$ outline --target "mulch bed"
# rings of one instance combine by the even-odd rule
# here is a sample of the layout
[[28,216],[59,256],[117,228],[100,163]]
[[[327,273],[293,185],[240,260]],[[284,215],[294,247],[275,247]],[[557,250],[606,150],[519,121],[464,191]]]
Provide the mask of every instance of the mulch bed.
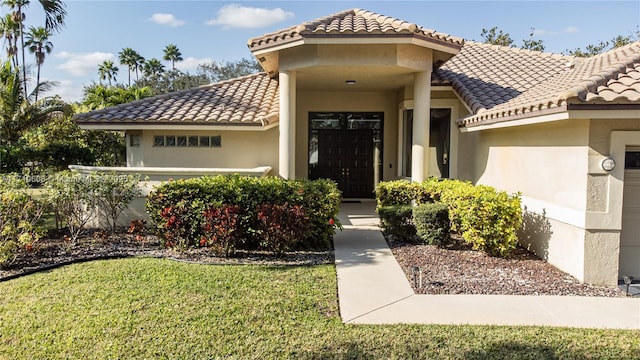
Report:
[[142,240],[137,240],[135,235],[129,234],[124,230],[111,236],[103,231],[90,231],[79,239],[75,245],[65,240],[62,232],[40,240],[34,244],[32,250],[21,249],[16,258],[11,264],[0,269],[0,281],[7,280],[20,276],[73,263],[102,259],[107,259],[131,257],[145,257],[166,258],[174,260],[206,264],[232,265],[247,264],[284,266],[291,265],[296,266],[326,264],[334,264],[334,251],[311,251],[289,252],[281,256],[276,256],[269,252],[257,251],[250,252],[239,250],[232,256],[228,258],[216,256],[210,249],[204,248],[190,249],[183,251],[161,247],[159,239],[154,235],[145,235]]
[[[612,288],[584,284],[550,264],[537,258],[534,254],[522,248],[517,248],[506,258],[491,257],[483,252],[472,250],[470,246],[458,238],[452,239],[453,243],[444,248],[430,245],[418,245],[395,240],[387,235],[387,240],[394,255],[405,273],[416,293],[423,294],[485,294],[508,295],[562,295],[612,297],[624,297],[625,293],[616,287]],[[423,279],[420,285],[420,271]]]

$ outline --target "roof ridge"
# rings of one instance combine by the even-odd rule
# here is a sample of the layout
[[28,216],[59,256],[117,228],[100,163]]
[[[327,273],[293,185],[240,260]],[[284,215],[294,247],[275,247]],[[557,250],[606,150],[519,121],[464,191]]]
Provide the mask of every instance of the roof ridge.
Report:
[[533,50],[507,46],[485,43],[472,40],[465,40],[465,44],[475,45],[485,47],[501,50],[515,52],[527,53],[532,54],[536,54],[544,56],[548,56],[560,59],[565,58],[568,60],[572,60],[577,57],[570,55],[566,55],[559,53],[544,51]]
[[389,24],[400,29],[405,29],[411,32],[417,32],[420,28],[417,24],[396,18],[379,13],[363,9],[353,9],[355,15],[359,15],[364,17],[368,19],[371,19],[383,24]]

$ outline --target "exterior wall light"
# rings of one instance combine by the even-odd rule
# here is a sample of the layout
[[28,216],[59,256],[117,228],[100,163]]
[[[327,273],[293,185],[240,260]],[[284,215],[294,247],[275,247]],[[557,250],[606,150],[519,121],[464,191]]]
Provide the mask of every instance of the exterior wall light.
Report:
[[356,84],[356,80],[347,80],[344,82],[348,85],[352,85]]
[[602,169],[606,171],[611,171],[615,168],[616,164],[614,160],[612,158],[608,157],[607,157],[602,161],[601,165]]

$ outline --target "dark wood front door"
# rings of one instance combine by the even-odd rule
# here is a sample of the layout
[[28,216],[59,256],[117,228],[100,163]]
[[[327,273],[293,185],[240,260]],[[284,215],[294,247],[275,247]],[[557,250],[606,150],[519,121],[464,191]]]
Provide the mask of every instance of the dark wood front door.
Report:
[[354,129],[346,130],[324,129],[318,131],[318,156],[316,168],[313,172],[313,178],[327,178],[336,181],[345,198],[369,198],[373,196],[374,176],[374,129]]

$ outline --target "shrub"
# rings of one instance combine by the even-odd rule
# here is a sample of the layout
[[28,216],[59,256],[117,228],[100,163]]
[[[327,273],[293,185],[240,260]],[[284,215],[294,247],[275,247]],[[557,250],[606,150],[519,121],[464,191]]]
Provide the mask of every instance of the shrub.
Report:
[[0,185],[0,266],[4,266],[13,261],[17,250],[22,246],[29,248],[39,239],[44,232],[44,230],[40,225],[41,218],[47,205],[46,197],[39,198],[30,194],[26,187],[26,183],[16,176],[7,176],[3,178],[7,181]]
[[380,217],[380,223],[384,232],[398,237],[403,240],[410,241],[415,237],[416,230],[413,224],[412,217],[413,206],[409,205],[394,205],[390,206],[385,206],[378,209],[378,213]]
[[299,239],[303,238],[309,227],[309,220],[300,205],[290,205],[286,203],[282,205],[266,204],[258,206],[257,216],[260,224],[259,228],[262,241],[261,240],[262,247],[274,253],[279,255],[292,248]]
[[391,203],[395,201],[402,201],[406,202],[409,196],[413,195],[417,204],[433,201],[441,202],[448,205],[451,231],[460,233],[466,242],[470,243],[475,250],[483,250],[494,256],[505,256],[518,245],[516,231],[520,228],[522,221],[522,215],[520,194],[509,194],[484,185],[475,186],[468,182],[457,180],[431,178],[419,185],[421,189],[415,190],[413,185],[405,181],[396,181],[384,183],[380,183],[376,191],[378,197],[378,204]]
[[205,235],[200,239],[199,246],[211,246],[217,254],[227,257],[232,253],[239,244],[243,237],[242,229],[240,225],[241,215],[241,211],[239,207],[234,205],[223,205],[219,207],[215,207],[205,211],[203,215],[205,220]]
[[[286,180],[275,177],[259,178],[235,175],[221,175],[166,182],[160,185],[147,197],[146,208],[161,236],[168,234],[192,247],[204,234],[205,219],[203,215],[206,210],[224,204],[238,206],[242,211],[238,221],[244,236],[241,246],[252,249],[260,247],[260,222],[257,215],[258,207],[263,204],[300,206],[309,220],[309,226],[294,247],[307,249],[318,248],[329,248],[335,229],[330,220],[335,219],[339,210],[341,195],[335,183],[329,180]],[[162,215],[166,209],[179,222],[178,229],[173,222],[170,233],[166,232],[167,221],[172,218]]]
[[380,182],[376,188],[377,209],[388,206],[399,205],[409,205],[414,202],[418,204],[433,202],[431,194],[426,191],[425,187],[418,183],[405,180],[394,180],[396,181]]
[[90,181],[95,182],[93,186],[95,199],[99,212],[104,218],[113,233],[116,231],[117,219],[135,197],[141,194],[139,183],[140,177],[135,175],[99,174],[89,176]]
[[413,219],[418,237],[423,243],[440,246],[445,245],[450,241],[450,227],[448,205],[440,203],[429,203],[420,205],[413,208]]
[[96,182],[90,178],[77,173],[65,172],[60,172],[53,176],[49,177],[45,185],[50,194],[53,207],[55,212],[67,226],[69,231],[72,243],[76,243],[78,238],[85,230],[87,224],[96,216],[97,202],[95,194],[96,186]]

